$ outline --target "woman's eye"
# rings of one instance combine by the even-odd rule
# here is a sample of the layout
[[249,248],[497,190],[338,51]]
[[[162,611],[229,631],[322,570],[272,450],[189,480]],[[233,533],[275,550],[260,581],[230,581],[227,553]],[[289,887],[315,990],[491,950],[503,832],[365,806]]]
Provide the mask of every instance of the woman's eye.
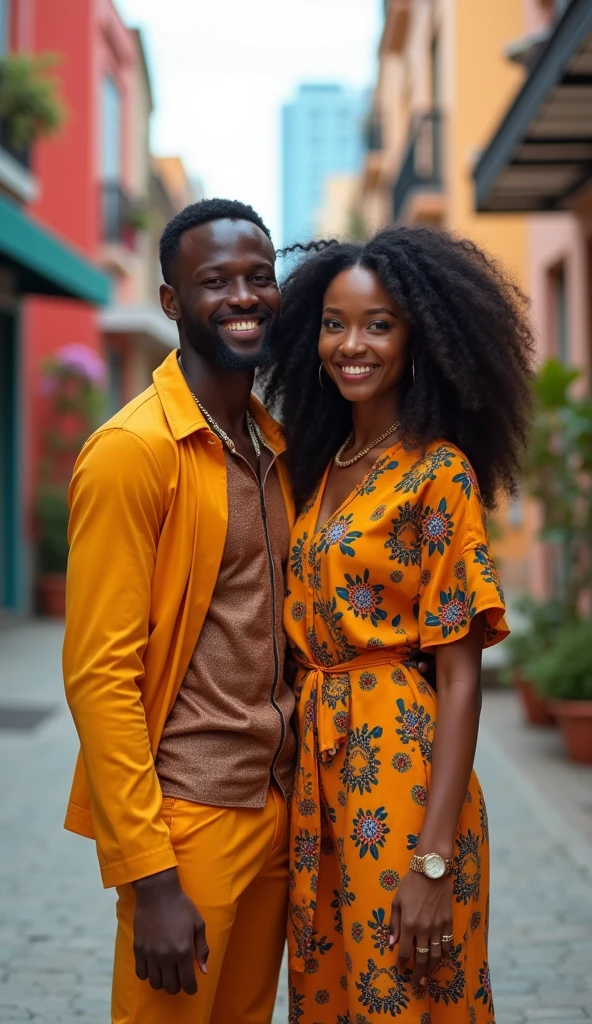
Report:
[[323,327],[330,329],[340,329],[343,325],[339,321],[334,318],[325,318],[322,322]]
[[374,329],[377,331],[384,331],[390,329],[391,325],[387,322],[378,320],[379,321],[375,321],[368,325],[368,329]]

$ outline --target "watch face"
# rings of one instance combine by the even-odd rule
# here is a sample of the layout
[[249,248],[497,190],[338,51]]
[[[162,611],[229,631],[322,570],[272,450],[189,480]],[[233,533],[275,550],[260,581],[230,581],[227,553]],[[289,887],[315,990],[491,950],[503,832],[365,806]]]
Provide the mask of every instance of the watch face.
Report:
[[446,868],[446,864],[443,858],[436,854],[431,854],[426,859],[424,863],[424,872],[429,878],[436,879],[440,878],[445,874]]

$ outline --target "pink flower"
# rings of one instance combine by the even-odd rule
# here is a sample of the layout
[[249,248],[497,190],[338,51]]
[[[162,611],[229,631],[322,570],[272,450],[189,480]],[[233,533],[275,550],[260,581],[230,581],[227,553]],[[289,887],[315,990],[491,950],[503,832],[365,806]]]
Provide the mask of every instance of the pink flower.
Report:
[[64,346],[57,350],[54,357],[57,363],[86,377],[95,385],[100,386],[104,383],[106,375],[106,366],[101,356],[88,346],[83,344],[72,343]]

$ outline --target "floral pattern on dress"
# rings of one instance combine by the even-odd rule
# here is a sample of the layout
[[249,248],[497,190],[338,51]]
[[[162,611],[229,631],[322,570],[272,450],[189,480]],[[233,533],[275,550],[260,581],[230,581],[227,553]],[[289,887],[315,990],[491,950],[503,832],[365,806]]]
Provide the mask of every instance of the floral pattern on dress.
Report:
[[419,673],[413,657],[418,650],[453,642],[466,634],[476,614],[485,617],[485,647],[506,636],[502,590],[489,552],[477,479],[465,456],[449,443],[439,441],[421,452],[397,443],[384,453],[354,491],[320,529],[316,530],[326,477],[294,526],[288,572],[285,624],[293,654],[302,663],[295,684],[299,754],[291,819],[290,920],[290,1024],[368,1024],[391,1016],[412,1024],[494,1024],[487,954],[489,868],[487,813],[478,781],[473,772],[460,816],[453,867],[453,949],[430,978],[427,990],[417,988],[391,955],[387,940],[392,902],[418,846],[430,790],[433,739],[437,728],[437,694]]

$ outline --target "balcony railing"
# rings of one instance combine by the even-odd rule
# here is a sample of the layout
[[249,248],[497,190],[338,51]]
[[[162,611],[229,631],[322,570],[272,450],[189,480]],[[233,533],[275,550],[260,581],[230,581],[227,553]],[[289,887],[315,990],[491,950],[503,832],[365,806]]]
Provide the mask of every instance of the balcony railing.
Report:
[[14,159],[23,167],[28,170],[30,167],[30,156],[31,154],[30,147],[16,147],[13,143],[6,119],[0,118],[0,147]]
[[393,191],[393,212],[395,221],[400,219],[403,208],[413,194],[420,192],[440,192],[443,186],[442,173],[442,118],[438,110],[416,117],[412,125],[408,146]]
[[117,182],[105,182],[102,186],[102,233],[103,241],[110,243],[118,243],[129,244],[129,233],[128,229],[131,206],[130,200],[126,193]]

